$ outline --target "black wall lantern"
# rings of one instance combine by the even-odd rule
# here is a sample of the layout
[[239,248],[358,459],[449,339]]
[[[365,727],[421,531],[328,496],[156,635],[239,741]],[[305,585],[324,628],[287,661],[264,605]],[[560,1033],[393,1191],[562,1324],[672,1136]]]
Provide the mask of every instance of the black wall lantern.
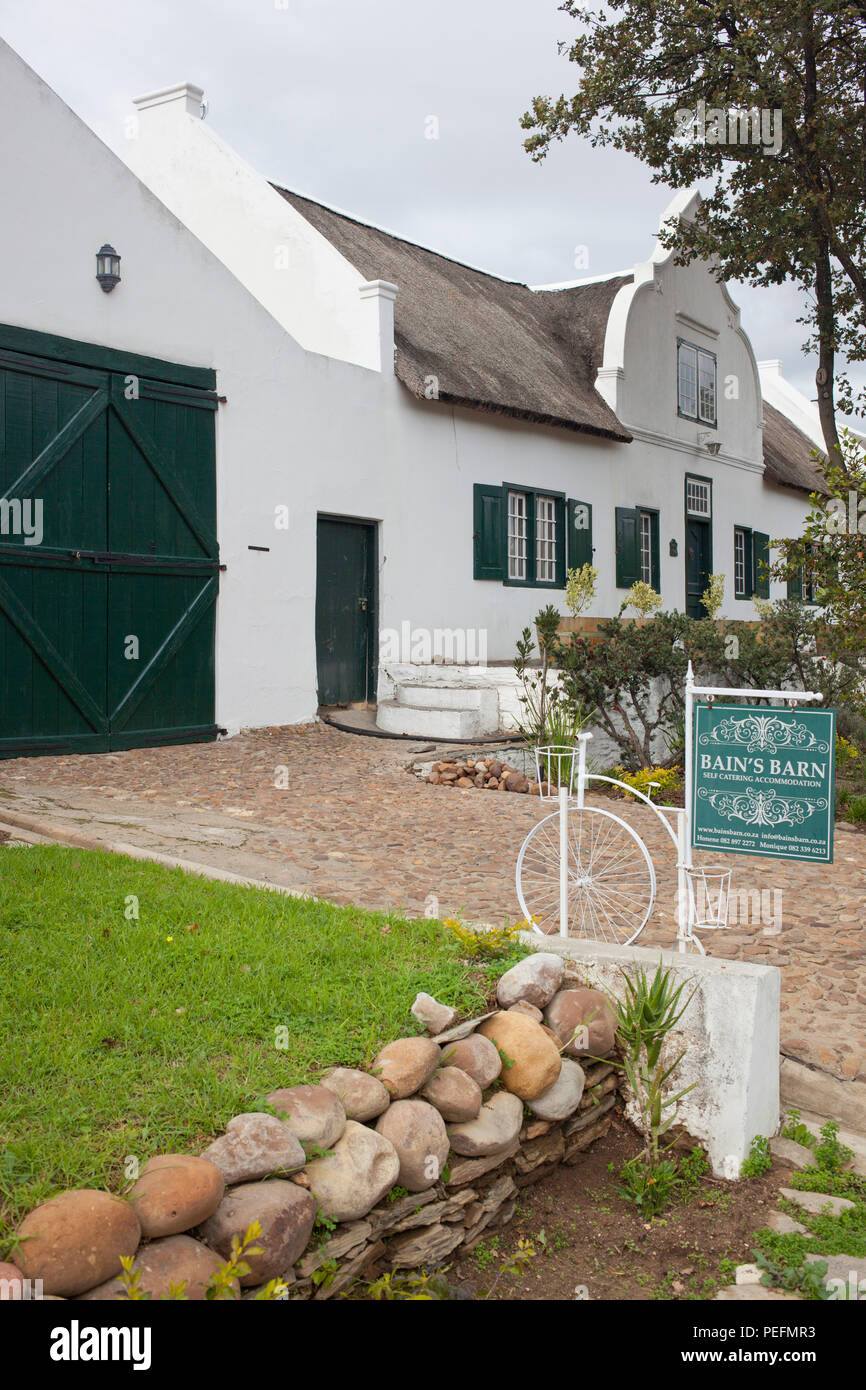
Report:
[[669,545],[669,553],[671,557],[677,557],[678,553],[678,545],[676,539],[671,539]]
[[110,293],[121,278],[120,273],[120,265],[121,257],[110,244],[104,244],[96,254],[97,268],[96,277],[105,293]]

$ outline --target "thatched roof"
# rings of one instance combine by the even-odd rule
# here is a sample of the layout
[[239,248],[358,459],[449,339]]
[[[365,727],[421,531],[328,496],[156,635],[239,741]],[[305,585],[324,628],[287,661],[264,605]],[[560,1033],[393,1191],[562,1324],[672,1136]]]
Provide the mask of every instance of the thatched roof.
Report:
[[537,291],[474,269],[282,188],[276,188],[367,280],[384,279],[399,287],[395,308],[396,375],[416,397],[425,397],[425,378],[437,377],[440,400],[624,441],[632,438],[594,387],[595,375],[602,361],[605,330],[612,301],[619,289],[633,280],[631,273],[568,289]]
[[[398,285],[395,313],[395,374],[417,398],[425,398],[425,379],[437,378],[439,400],[627,442],[633,438],[595,389],[595,378],[603,359],[604,336],[613,299],[621,287],[634,281],[631,272],[568,288],[538,290],[485,273],[276,185],[275,189],[368,280],[384,279]],[[826,490],[812,457],[813,442],[776,408],[764,401],[763,449],[767,481],[803,492]]]
[[763,434],[764,477],[767,481],[808,493],[815,492],[826,494],[827,488],[816,463],[811,457],[815,447],[811,439],[800,430],[781,412],[765,400],[763,404],[764,425]]

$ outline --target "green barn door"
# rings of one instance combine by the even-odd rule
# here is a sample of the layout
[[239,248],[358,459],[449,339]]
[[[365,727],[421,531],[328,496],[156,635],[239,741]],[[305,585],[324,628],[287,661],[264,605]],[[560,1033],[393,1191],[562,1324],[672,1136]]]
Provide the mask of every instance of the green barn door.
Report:
[[375,600],[376,559],[376,530],[374,524],[319,516],[317,530],[316,636],[319,704],[325,706],[375,702],[378,658]]
[[106,621],[108,566],[82,557],[82,551],[105,552],[107,539],[107,381],[104,374],[35,359],[0,349],[0,756],[57,751],[96,751],[108,748],[106,697]]
[[126,400],[122,378],[112,379],[109,423],[108,547],[112,556],[107,620],[108,698],[111,748],[123,748],[151,742],[195,741],[214,736],[214,632],[219,563],[215,530],[214,405],[211,398],[168,389],[155,382],[139,381],[139,399]]
[[[8,350],[2,341],[24,337],[24,330],[0,328],[0,758],[30,753],[91,751],[214,737],[214,613],[219,567],[215,527],[214,394],[209,392]],[[46,339],[46,352],[80,351],[89,361],[103,352],[107,368],[122,358],[91,347]]]

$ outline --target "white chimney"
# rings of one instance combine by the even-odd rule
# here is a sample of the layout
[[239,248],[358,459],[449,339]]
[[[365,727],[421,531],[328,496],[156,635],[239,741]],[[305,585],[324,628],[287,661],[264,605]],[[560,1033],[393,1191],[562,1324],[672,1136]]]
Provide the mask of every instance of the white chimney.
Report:
[[377,369],[382,372],[389,373],[393,371],[394,355],[394,304],[399,288],[393,283],[378,279],[363,283],[359,287],[360,299],[369,306],[368,312],[370,316],[369,327],[378,346],[377,356],[378,358]]
[[195,84],[187,82],[147,93],[134,99],[133,103],[139,115],[146,110],[157,108],[164,108],[164,114],[184,113],[201,120],[203,115],[204,101],[204,90]]

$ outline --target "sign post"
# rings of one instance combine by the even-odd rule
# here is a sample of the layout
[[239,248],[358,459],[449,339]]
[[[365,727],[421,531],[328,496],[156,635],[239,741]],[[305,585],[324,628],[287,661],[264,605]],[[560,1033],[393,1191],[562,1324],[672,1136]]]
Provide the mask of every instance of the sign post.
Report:
[[[688,831],[679,869],[693,869],[693,849],[711,849],[719,853],[797,859],[818,863],[833,862],[835,711],[798,709],[799,705],[824,699],[818,692],[698,687],[689,662],[685,690],[685,815]],[[716,704],[716,700],[759,698],[784,701],[788,707]],[[687,939],[692,936],[691,903]],[[680,938],[680,950],[686,949],[685,939]]]

